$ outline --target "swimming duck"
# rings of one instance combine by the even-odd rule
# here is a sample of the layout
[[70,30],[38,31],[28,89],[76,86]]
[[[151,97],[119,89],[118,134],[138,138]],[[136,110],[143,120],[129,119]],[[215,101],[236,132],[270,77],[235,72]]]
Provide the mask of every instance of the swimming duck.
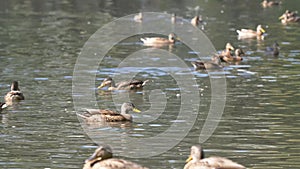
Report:
[[277,2],[279,1],[273,1],[263,0],[264,1],[260,4],[265,8],[270,7],[272,6],[279,5],[281,4],[281,1]]
[[23,94],[20,90],[18,84],[18,82],[17,81],[13,81],[11,87],[11,91],[6,94],[4,100],[5,98],[5,101],[6,103],[10,103],[16,101],[24,100],[25,98]]
[[196,61],[191,62],[191,63],[197,72],[198,69],[199,70],[215,69],[222,69],[223,67],[220,62],[219,56],[215,55],[217,56],[214,56],[210,62]]
[[99,146],[95,151],[92,156],[85,160],[85,165],[84,163],[83,169],[149,169],[133,162],[122,159],[114,158],[113,157],[112,149],[108,146]]
[[300,17],[298,16],[297,15],[297,11],[294,11],[292,12],[288,10],[286,10],[286,12],[279,17],[279,20],[281,20],[281,23],[285,24],[295,22],[300,22]]
[[193,26],[197,27],[200,22],[202,22],[202,16],[194,16],[196,17],[192,18],[191,23]]
[[109,122],[128,121],[132,121],[132,116],[129,114],[128,113],[129,111],[138,112],[136,113],[141,112],[141,111],[137,109],[133,103],[126,102],[122,104],[120,113],[115,111],[110,110],[92,109],[87,109],[81,114],[78,113],[77,115],[84,119],[88,122]]
[[275,43],[271,46],[273,47],[267,47],[266,49],[266,53],[274,56],[278,56],[279,54],[279,52],[280,48],[278,43],[277,42],[273,42]]
[[237,30],[237,31],[239,38],[253,38],[255,37],[260,38],[265,32],[265,31],[262,27],[261,25],[258,25],[256,29],[256,31],[249,29],[245,29]]
[[122,81],[118,83],[115,84],[114,80],[110,77],[104,79],[100,86],[98,86],[99,89],[105,87],[105,86],[109,86],[108,90],[131,90],[142,89],[149,80],[141,81],[143,80],[136,80],[136,79],[128,81]]
[[219,56],[220,60],[223,62],[228,62],[228,61],[233,59],[233,57],[231,53],[232,50],[234,50],[234,47],[229,43],[227,43],[225,47],[225,51],[224,49]]
[[191,152],[189,157],[186,161],[187,163],[184,167],[184,169],[197,169],[203,167],[201,168],[220,169],[244,169],[245,167],[226,158],[214,156],[215,157],[204,158],[204,153],[201,146],[199,145],[195,145],[191,147]]
[[160,37],[147,37],[139,39],[145,44],[143,45],[149,46],[162,45],[166,45],[173,44],[178,40],[179,40],[176,35],[175,33],[171,33],[168,35],[168,39]]
[[134,16],[134,21],[137,22],[142,22],[143,18],[143,16],[141,12],[139,13],[138,14]]
[[240,49],[236,49],[235,52],[235,56],[234,56],[232,61],[236,62],[241,61],[243,60],[242,56],[245,54],[243,50],[239,48]]

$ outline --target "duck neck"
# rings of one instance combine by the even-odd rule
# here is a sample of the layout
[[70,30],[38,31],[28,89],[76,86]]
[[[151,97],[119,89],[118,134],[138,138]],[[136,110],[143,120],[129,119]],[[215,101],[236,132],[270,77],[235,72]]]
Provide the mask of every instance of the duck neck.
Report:
[[121,108],[121,113],[119,114],[122,114],[124,118],[126,118],[128,120],[132,121],[132,117],[129,113],[128,115],[129,111],[130,110],[126,109],[126,108],[123,104]]
[[19,91],[18,84],[17,82],[13,82],[11,86],[11,91]]

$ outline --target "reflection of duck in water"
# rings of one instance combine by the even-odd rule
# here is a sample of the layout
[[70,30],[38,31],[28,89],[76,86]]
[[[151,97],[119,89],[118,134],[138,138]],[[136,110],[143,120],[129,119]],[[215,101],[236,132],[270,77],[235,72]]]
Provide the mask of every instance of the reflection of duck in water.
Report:
[[122,159],[113,158],[113,156],[112,149],[108,146],[99,146],[95,151],[92,156],[85,160],[85,163],[83,169],[149,169],[133,162]]
[[278,43],[277,42],[273,42],[275,43],[271,46],[273,47],[267,47],[266,50],[266,54],[277,56],[279,55],[279,52],[280,48]]
[[142,89],[144,86],[149,80],[141,81],[143,80],[137,80],[123,81],[116,83],[115,84],[114,80],[110,77],[104,79],[100,86],[98,86],[99,89],[104,87],[109,86],[108,90],[131,90]]
[[84,119],[87,122],[115,122],[128,121],[132,121],[132,117],[129,113],[129,111],[138,112],[140,112],[141,111],[137,109],[133,103],[130,103],[126,102],[122,104],[120,113],[115,111],[104,109],[106,110],[96,109],[87,109],[81,114],[78,113],[77,115]]
[[5,102],[8,104],[11,104],[12,102],[21,101],[19,100],[24,100],[25,98],[23,94],[20,90],[18,84],[18,82],[17,81],[13,81],[11,87],[11,91],[6,94],[4,100],[5,98]]
[[202,147],[199,145],[195,145],[191,147],[191,152],[189,157],[186,161],[187,163],[184,167],[184,169],[244,169],[245,167],[226,158],[216,156],[207,158],[204,158],[204,153]]
[[245,29],[237,30],[237,31],[239,38],[243,39],[244,38],[253,38],[258,37],[256,38],[261,38],[262,36],[265,32],[265,31],[262,27],[261,25],[258,25],[256,29],[256,31],[251,29]]

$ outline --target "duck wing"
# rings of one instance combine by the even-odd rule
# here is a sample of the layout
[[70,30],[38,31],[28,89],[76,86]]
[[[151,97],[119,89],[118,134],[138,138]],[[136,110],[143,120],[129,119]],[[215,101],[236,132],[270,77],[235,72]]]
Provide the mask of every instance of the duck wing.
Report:
[[128,81],[123,81],[116,84],[117,88],[120,89],[125,89],[129,90],[134,89],[142,88],[149,80],[144,81],[140,80],[132,79],[134,80]]
[[91,109],[90,109],[86,109],[81,113],[77,113],[77,115],[86,120],[92,122],[99,122],[104,121],[108,122],[121,121],[127,121],[127,119],[122,115],[118,112],[117,112],[110,110]]
[[94,164],[91,168],[92,169],[103,169],[101,168],[110,169],[149,169],[133,162],[121,159],[113,158],[110,159],[107,159]]
[[241,165],[226,158],[220,157],[208,157],[210,158],[205,158],[199,161],[198,163],[204,166],[213,167],[211,168],[226,169],[245,169],[245,167]]
[[145,44],[163,44],[170,43],[168,39],[159,37],[150,37],[152,38],[147,37],[145,38],[141,38],[140,40]]

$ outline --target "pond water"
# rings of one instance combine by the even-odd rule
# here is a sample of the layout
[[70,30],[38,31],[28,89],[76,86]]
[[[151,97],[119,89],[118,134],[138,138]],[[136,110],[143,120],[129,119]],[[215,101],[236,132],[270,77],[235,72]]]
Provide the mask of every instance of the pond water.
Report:
[[[17,1],[0,0],[0,39],[0,67],[1,73],[0,90],[3,101],[12,81],[17,80],[25,96],[26,100],[17,105],[9,107],[1,112],[0,168],[82,168],[84,160],[89,157],[97,146],[98,141],[113,145],[116,156],[136,162],[151,168],[183,168],[191,146],[199,142],[199,136],[211,108],[220,106],[218,100],[224,99],[225,105],[224,110],[215,130],[209,138],[202,143],[207,156],[217,155],[229,158],[249,168],[300,168],[299,103],[300,75],[300,31],[299,24],[282,25],[277,18],[287,9],[298,10],[299,1],[285,0],[281,6],[263,9],[259,0],[224,0],[130,1],[117,0],[113,1],[75,1],[67,0],[57,1],[31,0]],[[161,48],[174,54],[179,57],[164,60],[162,56],[155,54],[155,50],[141,45],[139,38],[146,35],[139,35],[128,38],[115,46],[105,55],[98,69],[88,73],[96,75],[96,82],[92,88],[85,89],[94,94],[96,101],[86,97],[87,104],[104,109],[119,109],[124,99],[133,102],[143,113],[133,114],[134,122],[130,124],[111,126],[81,125],[76,115],[73,102],[80,91],[72,91],[72,83],[75,63],[85,43],[99,28],[116,19],[139,11],[175,13],[187,20],[200,13],[205,21],[204,32],[218,52],[222,50],[227,42],[246,51],[245,59],[238,64],[228,65],[224,69],[226,84],[225,93],[227,97],[217,96],[217,100],[213,100],[211,79],[218,79],[221,75],[216,73],[209,77],[206,71],[194,72],[190,62],[197,59],[197,55],[182,43],[176,43],[172,48],[166,47]],[[169,149],[152,157],[144,158],[134,158],[137,145],[132,147],[127,147],[128,137],[145,140],[167,130],[171,125],[188,126],[193,122],[189,131],[180,128],[174,131],[186,135],[183,139],[168,137],[160,142],[140,142],[151,147],[164,146],[165,140],[179,140],[176,144]],[[135,73],[137,78],[151,80],[142,91],[126,92],[111,92],[95,89],[106,76]],[[261,23],[268,33],[264,40],[237,40],[236,28],[254,28]],[[142,49],[154,52],[152,56],[144,56],[128,61],[140,65],[135,67],[116,69],[127,56]],[[264,49],[274,43],[278,42],[281,49],[278,57],[266,55]],[[200,98],[184,100],[184,93],[198,93]],[[181,81],[174,78],[175,76],[186,77],[192,75],[191,81]],[[144,66],[151,62],[161,64],[163,59],[163,66],[157,67]],[[184,61],[188,68],[176,66],[178,60]],[[195,86],[183,88],[179,84],[193,84],[197,82]],[[191,117],[190,121],[180,118],[180,112],[184,112],[184,117]],[[151,154],[151,150],[139,149],[142,153]]]

